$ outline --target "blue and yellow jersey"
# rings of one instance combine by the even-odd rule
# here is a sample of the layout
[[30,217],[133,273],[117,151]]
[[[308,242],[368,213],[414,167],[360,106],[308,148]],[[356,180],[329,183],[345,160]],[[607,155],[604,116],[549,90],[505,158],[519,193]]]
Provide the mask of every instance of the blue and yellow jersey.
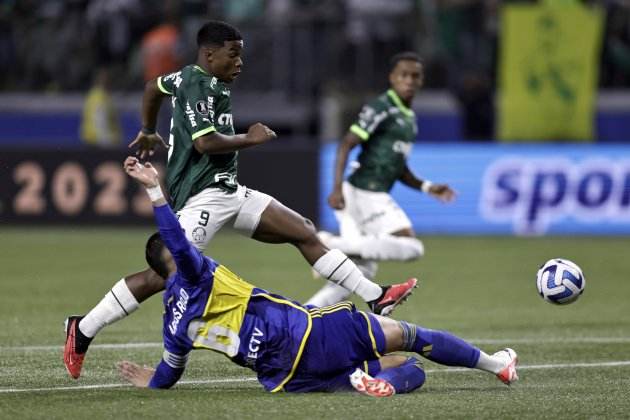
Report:
[[[300,304],[253,286],[211,258],[204,256],[188,243],[171,209],[166,205],[155,209],[156,217],[162,238],[174,257],[178,271],[169,278],[164,296],[165,313],[163,319],[164,358],[158,367],[157,377],[169,376],[169,369],[183,369],[189,352],[194,349],[208,349],[222,353],[236,363],[256,371],[259,380],[268,391],[280,391],[291,378],[295,371],[311,331],[312,319],[308,310]],[[169,387],[181,376],[179,371],[177,378],[165,382],[153,381],[153,387]]]

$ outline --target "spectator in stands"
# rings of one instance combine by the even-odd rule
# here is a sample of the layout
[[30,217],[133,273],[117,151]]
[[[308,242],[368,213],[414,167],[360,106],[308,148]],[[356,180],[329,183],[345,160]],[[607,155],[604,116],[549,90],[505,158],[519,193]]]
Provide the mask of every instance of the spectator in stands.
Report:
[[116,110],[109,91],[109,74],[107,69],[102,68],[97,71],[93,85],[87,94],[83,110],[80,131],[80,136],[83,142],[92,146],[107,148],[117,147],[121,144],[122,136],[122,131],[118,114]]
[[147,81],[154,79],[161,75],[171,73],[182,67],[184,63],[181,55],[180,28],[178,15],[172,3],[167,3],[165,12],[166,16],[165,21],[152,29],[143,36],[141,43],[141,50],[144,72],[144,80]]

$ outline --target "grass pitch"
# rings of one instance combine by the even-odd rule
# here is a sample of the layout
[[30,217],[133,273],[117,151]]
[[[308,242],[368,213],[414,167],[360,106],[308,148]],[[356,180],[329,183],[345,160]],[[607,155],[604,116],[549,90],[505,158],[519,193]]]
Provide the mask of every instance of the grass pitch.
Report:
[[[154,296],[129,318],[102,331],[89,351],[80,381],[73,381],[66,373],[61,360],[63,338],[62,322],[66,315],[88,311],[121,276],[143,269],[143,244],[151,229],[119,230],[89,229],[0,229],[0,320],[0,418],[234,418],[378,418],[630,418],[630,280],[630,248],[627,238],[514,238],[424,237],[427,256],[417,263],[382,263],[378,278],[385,282],[402,280],[415,274],[422,284],[410,300],[394,316],[432,328],[446,329],[475,343],[489,353],[509,345],[519,352],[521,381],[508,389],[489,374],[459,369],[447,369],[426,361],[427,381],[421,391],[378,401],[349,392],[332,394],[271,394],[264,392],[251,371],[235,366],[222,356],[206,351],[193,352],[182,383],[170,391],[137,390],[124,385],[115,372],[114,363],[124,358],[153,366],[161,357],[161,301]],[[217,237],[208,252],[255,285],[304,301],[321,283],[311,279],[308,267],[291,246],[261,244],[227,232]],[[554,256],[575,260],[585,271],[587,289],[578,302],[564,307],[549,305],[537,295],[534,278],[538,265]]]

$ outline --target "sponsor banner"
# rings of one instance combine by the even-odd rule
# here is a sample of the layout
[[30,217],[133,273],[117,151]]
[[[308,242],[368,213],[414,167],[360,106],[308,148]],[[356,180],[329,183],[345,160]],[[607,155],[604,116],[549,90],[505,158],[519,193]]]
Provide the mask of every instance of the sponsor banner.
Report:
[[[152,222],[152,206],[145,191],[124,173],[122,163],[127,154],[124,150],[117,152],[89,149],[69,151],[46,151],[32,152],[16,150],[2,150],[0,173],[3,179],[0,185],[0,220],[2,224],[79,223],[125,223]],[[164,175],[164,164],[154,163],[160,173]]]
[[[397,183],[392,192],[394,198],[409,216],[418,234],[462,234],[539,235],[548,234],[571,235],[630,235],[630,146],[578,145],[520,145],[416,144],[409,158],[408,165],[419,177],[450,184],[459,193],[456,202],[449,204],[442,204],[428,196]],[[331,190],[336,144],[323,148],[320,157],[320,223],[323,229],[338,232],[338,226],[334,215],[328,206],[326,199]]]
[[[123,172],[122,162],[129,153],[125,148],[118,151],[90,149],[67,150],[1,150],[0,159],[0,225],[35,224],[153,224],[151,204],[145,191]],[[269,194],[301,214],[316,221],[317,209],[318,154],[315,148],[291,148],[264,145],[253,150],[243,151],[239,156],[239,182],[249,187]],[[162,153],[151,160],[163,176],[165,172],[166,155]]]
[[502,8],[501,48],[499,66],[498,138],[505,140],[588,140],[594,137],[593,128],[597,75],[603,25],[603,14],[600,9],[579,5],[556,5],[549,1],[549,5],[507,5]]

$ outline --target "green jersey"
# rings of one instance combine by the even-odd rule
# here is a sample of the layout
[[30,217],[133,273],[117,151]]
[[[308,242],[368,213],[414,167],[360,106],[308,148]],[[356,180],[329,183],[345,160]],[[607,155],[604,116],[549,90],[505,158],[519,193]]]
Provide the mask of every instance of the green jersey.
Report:
[[398,95],[391,89],[386,92],[364,106],[356,122],[350,127],[350,131],[355,134],[362,140],[360,153],[358,159],[360,166],[351,175],[348,180],[355,187],[371,191],[382,192],[389,192],[395,183],[402,175],[406,166],[407,157],[411,151],[417,132],[417,127],[415,113],[403,104]]
[[159,89],[164,93],[171,96],[172,106],[172,115],[169,140],[170,148],[168,154],[168,161],[166,182],[172,206],[175,211],[181,209],[190,197],[209,187],[216,187],[230,193],[237,190],[237,152],[210,155],[198,153],[192,143],[198,138],[213,132],[234,136],[233,122],[230,101],[230,91],[225,85],[196,65],[188,65],[177,72],[158,77],[157,82]]

